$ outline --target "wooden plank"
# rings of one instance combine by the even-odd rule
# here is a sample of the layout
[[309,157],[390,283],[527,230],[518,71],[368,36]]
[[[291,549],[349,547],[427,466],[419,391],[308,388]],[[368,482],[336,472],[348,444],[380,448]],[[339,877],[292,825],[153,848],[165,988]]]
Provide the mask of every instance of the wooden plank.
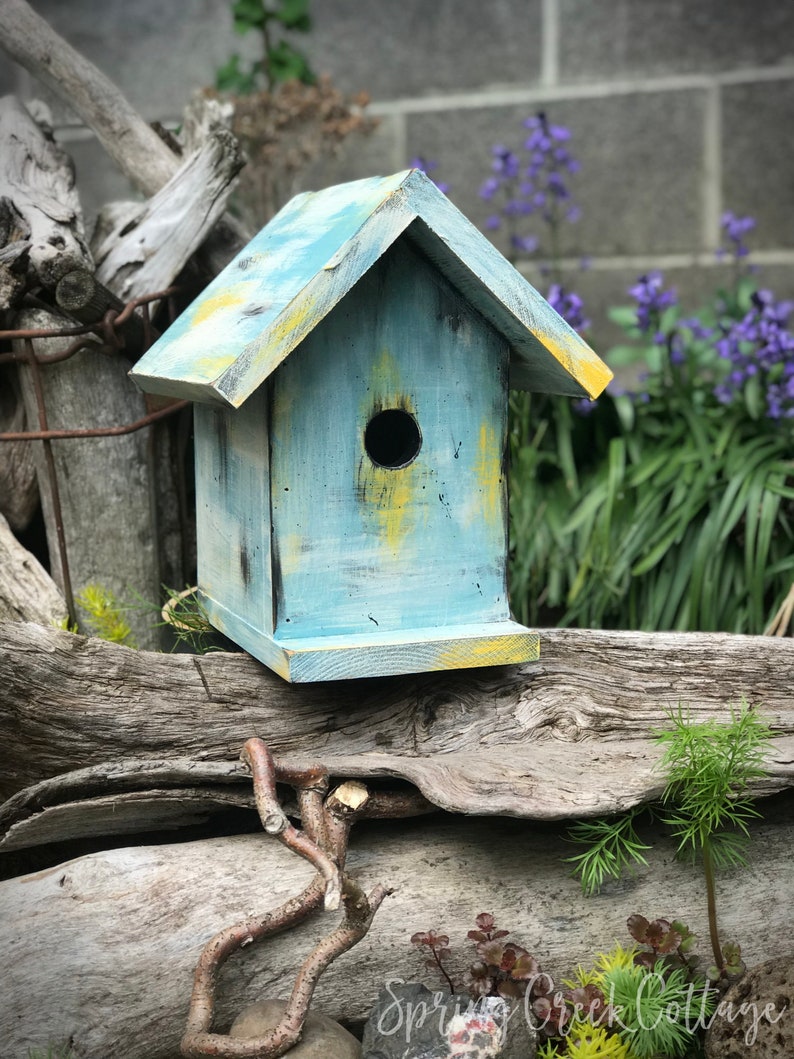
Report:
[[754,789],[768,793],[790,786],[794,777],[794,639],[720,634],[661,634],[576,630],[541,630],[541,655],[537,663],[367,680],[289,684],[246,655],[215,653],[199,656],[146,653],[28,623],[0,623],[0,724],[6,735],[0,789],[6,797],[45,778],[84,767],[141,758],[225,762],[233,771],[242,744],[250,735],[262,735],[285,762],[323,761],[337,775],[401,777],[417,785],[431,802],[457,812],[501,814],[550,819],[613,811],[658,795],[661,780],[653,734],[679,702],[689,705],[694,719],[725,718],[742,697],[762,708],[775,732],[769,780]]
[[195,448],[198,576],[202,602],[217,627],[223,629],[223,614],[238,615],[245,623],[255,641],[262,634],[272,633],[274,627],[272,578],[268,414],[266,393],[260,390],[239,411],[200,405],[195,406]]
[[[311,867],[264,833],[194,842],[106,851],[0,884],[0,945],[10,968],[0,1000],[0,1034],[7,1059],[25,1059],[28,1049],[72,1038],[75,1052],[85,1059],[171,1059],[177,1055],[195,964],[202,946],[214,932],[253,913],[268,911],[298,892],[311,879]],[[572,853],[559,828],[518,820],[453,819],[438,815],[404,822],[372,823],[353,831],[347,867],[366,890],[381,881],[396,891],[381,907],[365,940],[328,969],[319,982],[312,1009],[339,1019],[362,1021],[386,979],[418,979],[441,988],[409,940],[412,932],[437,928],[450,936],[455,977],[462,973],[473,951],[465,936],[478,913],[487,911],[559,981],[619,941],[627,945],[626,918],[633,913],[683,919],[699,937],[698,952],[708,957],[706,907],[699,875],[690,865],[673,860],[673,844],[652,827],[641,831],[652,847],[648,866],[623,883],[609,885],[599,898],[584,899],[563,858]],[[718,877],[719,919],[723,936],[739,941],[749,965],[780,954],[780,925],[794,916],[791,796],[752,826],[752,869]],[[337,917],[329,913],[235,955],[224,968],[219,987],[218,1028],[222,1031],[244,1006],[262,998],[287,996],[298,966],[315,941],[336,926]]]

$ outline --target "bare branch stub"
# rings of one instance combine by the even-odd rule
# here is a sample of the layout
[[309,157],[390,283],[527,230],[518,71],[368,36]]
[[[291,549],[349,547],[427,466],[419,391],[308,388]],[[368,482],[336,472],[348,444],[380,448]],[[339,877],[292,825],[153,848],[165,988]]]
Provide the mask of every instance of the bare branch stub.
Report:
[[[300,1038],[317,980],[330,963],[364,937],[380,904],[391,891],[379,884],[368,896],[343,871],[350,825],[369,800],[369,791],[359,783],[345,784],[323,803],[328,787],[327,773],[320,765],[297,771],[278,770],[269,749],[261,739],[248,739],[240,756],[251,767],[257,807],[264,829],[314,865],[318,872],[309,887],[271,913],[243,921],[216,934],[204,947],[196,968],[187,1025],[180,1052],[188,1059],[214,1055],[226,1059],[274,1059],[289,1050]],[[215,993],[220,968],[238,948],[300,923],[323,905],[328,908],[330,903],[336,908],[341,900],[344,911],[342,923],[314,947],[299,969],[287,1006],[278,1024],[268,1034],[256,1039],[233,1038],[211,1032]],[[296,786],[304,833],[294,829],[277,798],[276,779]]]

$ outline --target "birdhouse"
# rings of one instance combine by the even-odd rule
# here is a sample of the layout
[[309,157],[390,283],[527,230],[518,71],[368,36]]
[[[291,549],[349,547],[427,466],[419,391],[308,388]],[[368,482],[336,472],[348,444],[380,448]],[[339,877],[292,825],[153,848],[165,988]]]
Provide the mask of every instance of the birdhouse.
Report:
[[538,636],[511,619],[507,594],[508,523],[506,465],[508,387],[593,398],[605,387],[611,373],[585,343],[423,173],[413,169],[388,178],[367,179],[295,197],[231,262],[139,361],[131,375],[144,391],[194,400],[199,591],[211,621],[222,632],[289,681],[311,681],[514,663],[538,657]]

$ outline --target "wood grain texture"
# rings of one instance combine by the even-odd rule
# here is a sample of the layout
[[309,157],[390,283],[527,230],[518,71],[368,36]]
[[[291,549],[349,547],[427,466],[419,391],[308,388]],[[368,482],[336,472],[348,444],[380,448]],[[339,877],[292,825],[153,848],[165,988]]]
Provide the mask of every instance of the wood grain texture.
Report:
[[[20,289],[4,285],[8,298],[0,303],[0,310],[8,308],[15,297],[37,281],[49,289],[54,288],[60,278],[72,269],[92,266],[86,239],[73,166],[66,152],[53,141],[33,119],[21,102],[11,95],[0,99],[0,193],[0,211],[4,223],[0,225],[0,248],[19,244],[25,247],[26,267],[21,273],[32,272]],[[4,9],[0,40],[1,45],[8,12]]]
[[[679,702],[690,705],[693,718],[725,718],[742,696],[762,707],[775,732],[769,779],[754,789],[768,794],[794,782],[794,640],[712,634],[660,634],[543,629],[540,661],[524,665],[317,684],[287,684],[248,656],[220,653],[198,656],[145,653],[31,624],[0,624],[0,724],[6,734],[2,788],[5,798],[48,777],[87,767],[171,761],[178,777],[171,786],[203,786],[221,781],[200,772],[208,764],[227,773],[227,782],[239,779],[237,756],[246,738],[259,734],[285,762],[321,761],[338,777],[396,776],[414,784],[436,805],[456,812],[554,819],[612,811],[656,796],[662,789],[652,731]],[[147,779],[137,789],[163,786]]]
[[[196,960],[203,944],[214,932],[252,913],[269,910],[299,891],[311,878],[311,868],[270,837],[260,834],[171,845],[118,849],[85,857],[0,885],[0,946],[13,973],[7,976],[0,1001],[0,1035],[5,1059],[27,1059],[27,1049],[70,1038],[82,1059],[176,1059]],[[705,898],[697,871],[674,860],[671,841],[648,827],[641,834],[652,846],[648,865],[621,883],[609,884],[598,898],[584,899],[562,859],[572,851],[556,827],[523,821],[462,819],[435,815],[420,820],[356,825],[347,866],[365,890],[380,882],[396,891],[380,908],[367,939],[332,965],[319,981],[313,1009],[335,1018],[362,1020],[387,979],[419,979],[441,988],[409,941],[412,932],[434,928],[450,935],[453,972],[462,973],[472,949],[465,937],[477,914],[486,910],[559,981],[618,941],[629,943],[624,923],[631,913],[683,918],[699,936],[699,951],[707,956]],[[753,867],[718,878],[720,928],[725,936],[739,941],[749,965],[779,954],[779,925],[794,916],[791,795],[753,826]],[[242,1007],[261,998],[287,996],[298,964],[315,941],[337,924],[337,916],[329,913],[234,956],[221,975],[217,1028],[223,1032]]]
[[[136,593],[145,600],[157,600],[161,589],[151,506],[151,483],[147,428],[124,436],[81,438],[51,441],[57,477],[73,594],[78,595],[88,584],[99,583],[119,599],[129,599]],[[128,362],[119,357],[110,357],[92,349],[84,349],[68,360],[42,366],[41,376],[49,429],[112,427],[142,419],[146,414],[145,398],[127,378]],[[54,578],[63,589],[57,538],[57,524],[42,442],[28,442],[34,452]],[[71,326],[71,320],[58,313],[31,308],[17,314],[17,328],[58,328]],[[138,610],[127,615],[138,646],[154,649],[159,646],[159,633],[148,614]],[[38,410],[29,366],[19,366],[29,428],[38,427]],[[48,354],[63,350],[68,341],[62,338],[36,339],[37,353]],[[78,608],[78,621],[90,617]]]
[[61,622],[67,618],[67,610],[63,595],[36,558],[20,544],[12,532],[6,519],[0,513],[0,621],[33,621],[46,624]]

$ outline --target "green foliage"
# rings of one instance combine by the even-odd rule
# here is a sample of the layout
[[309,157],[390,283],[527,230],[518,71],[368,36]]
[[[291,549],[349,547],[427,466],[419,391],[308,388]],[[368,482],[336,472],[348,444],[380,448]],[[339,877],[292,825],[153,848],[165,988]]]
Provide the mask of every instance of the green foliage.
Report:
[[658,742],[666,749],[661,765],[668,777],[661,801],[666,808],[664,818],[678,843],[678,854],[694,856],[709,845],[715,867],[727,868],[746,865],[745,853],[749,836],[748,821],[759,815],[748,793],[749,783],[766,775],[764,762],[772,736],[769,726],[760,719],[756,711],[743,700],[739,709],[732,711],[732,722],[728,724],[712,720],[694,723],[683,707],[670,714],[670,728],[658,735]]
[[272,92],[277,84],[292,80],[313,84],[316,78],[305,55],[290,42],[284,34],[310,31],[309,0],[235,0],[232,6],[235,32],[244,35],[253,31],[260,34],[262,41],[262,58],[243,68],[239,54],[235,54],[216,72],[216,88],[241,95],[253,93],[263,81],[267,90]]
[[710,992],[704,992],[704,983],[690,983],[684,968],[669,969],[660,963],[652,970],[638,966],[617,968],[604,974],[602,988],[615,1012],[615,1018],[620,1036],[630,1047],[632,1056],[638,1059],[654,1059],[658,1056],[673,1057],[683,1056],[691,1045],[694,1037],[693,1028],[699,1016],[704,1018],[714,1010],[714,999]]
[[81,593],[76,598],[76,604],[88,613],[87,623],[94,635],[102,639],[134,648],[136,647],[129,624],[123,616],[124,605],[117,600],[113,593],[100,584],[92,583],[85,586]]
[[587,417],[576,416],[566,398],[521,397],[513,401],[511,439],[511,600],[518,618],[531,626],[554,618],[558,624],[588,627],[761,633],[785,597],[794,575],[794,492],[791,435],[770,420],[757,421],[740,408],[726,409],[695,394],[664,388],[659,376],[648,384],[647,401],[604,395]]
[[636,807],[619,816],[578,821],[569,828],[569,835],[572,840],[586,847],[584,852],[565,859],[574,865],[574,874],[578,876],[585,896],[590,896],[598,892],[607,879],[619,879],[626,869],[634,865],[647,865],[643,852],[651,848],[640,840],[634,828],[635,817],[644,810],[640,807]]
[[176,641],[175,645],[181,645],[197,655],[221,649],[212,643],[212,638],[217,637],[217,632],[210,623],[206,611],[199,600],[195,586],[179,591],[163,586],[168,598],[161,612],[163,619],[162,625],[170,629]]
[[67,1043],[61,1044],[50,1044],[45,1049],[33,1048],[28,1049],[28,1059],[75,1059],[71,1046]]

